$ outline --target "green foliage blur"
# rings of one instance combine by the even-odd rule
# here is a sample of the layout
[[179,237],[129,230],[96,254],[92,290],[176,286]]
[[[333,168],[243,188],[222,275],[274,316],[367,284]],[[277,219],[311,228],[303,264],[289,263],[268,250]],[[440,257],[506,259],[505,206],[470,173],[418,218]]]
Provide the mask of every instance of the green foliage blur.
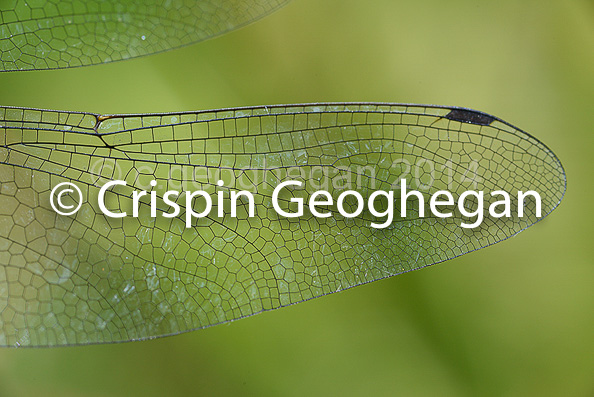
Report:
[[348,0],[295,0],[285,8],[251,26],[204,43],[148,57],[105,65],[65,70],[0,74],[0,103],[7,105],[112,113],[180,111],[263,104],[327,101],[389,101],[465,106],[491,113],[535,135],[557,153],[568,174],[568,190],[561,206],[546,219],[512,239],[446,263],[221,326],[152,341],[71,348],[0,350],[0,396],[13,396],[246,395],[269,396],[337,395],[474,396],[592,396],[594,392],[594,283],[592,151],[594,147],[594,4],[587,0],[526,1]]

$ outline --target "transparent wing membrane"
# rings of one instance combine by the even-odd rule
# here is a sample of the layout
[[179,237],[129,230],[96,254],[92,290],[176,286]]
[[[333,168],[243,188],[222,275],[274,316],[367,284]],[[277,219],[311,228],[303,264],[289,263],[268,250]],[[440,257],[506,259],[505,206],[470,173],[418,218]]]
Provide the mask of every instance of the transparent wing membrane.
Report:
[[264,16],[285,4],[289,0],[171,0],[167,1],[157,0],[140,1],[106,0],[79,1],[69,0],[3,0],[0,4],[0,71],[55,69],[106,63],[160,52],[198,42],[245,25]]
[[[279,183],[291,179],[304,181],[304,189],[288,189],[279,198],[288,211],[290,198],[305,197],[322,188],[335,196],[346,189],[356,190],[366,197],[374,190],[398,190],[403,180],[426,197],[443,189],[458,194],[465,190],[538,191],[542,197],[543,217],[558,205],[565,191],[565,172],[556,156],[534,137],[493,116],[458,108],[393,104],[310,104],[215,110],[194,113],[98,116],[94,114],[0,107],[0,346],[53,346],[130,341],[158,337],[206,327],[296,303],[440,262],[506,239],[540,220],[530,206],[523,218],[486,219],[475,230],[459,227],[464,218],[458,212],[448,219],[419,214],[413,199],[408,217],[398,217],[385,229],[371,228],[370,222],[379,219],[366,212],[355,218],[344,218],[329,206],[331,217],[319,218],[307,212],[300,218],[282,218],[272,208],[272,191]],[[183,216],[152,218],[149,193],[139,200],[138,218],[133,217],[132,191],[156,191],[156,210],[168,211],[162,200],[165,190],[220,192],[227,198],[232,191],[249,190],[255,198],[256,217],[248,218],[249,202],[239,200],[236,218],[217,216],[217,202],[209,215],[186,224]],[[83,204],[76,216],[58,216],[50,206],[50,190],[60,182],[72,182],[82,190]],[[127,218],[108,218],[101,213],[96,198],[104,183],[118,179],[128,184],[110,190],[105,202],[112,212],[128,211]],[[176,199],[182,211],[186,208],[182,196]],[[347,209],[356,205],[346,201]]]

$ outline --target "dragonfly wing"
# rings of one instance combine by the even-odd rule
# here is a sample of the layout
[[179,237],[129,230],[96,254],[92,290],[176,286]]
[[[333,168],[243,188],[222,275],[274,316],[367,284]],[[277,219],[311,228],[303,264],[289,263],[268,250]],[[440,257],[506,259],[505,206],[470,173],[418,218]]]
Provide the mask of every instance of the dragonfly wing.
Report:
[[[542,214],[547,215],[558,205],[565,191],[565,172],[556,156],[534,137],[494,117],[467,110],[433,106],[370,104],[314,104],[233,109],[173,114],[99,116],[91,114],[0,107],[0,225],[0,346],[47,346],[115,342],[152,338],[205,327],[299,302],[447,260],[505,239],[540,220],[530,207],[523,218],[487,219],[475,230],[459,227],[465,219],[457,214],[449,218],[423,217],[413,211],[383,229],[372,228],[370,214],[351,219],[336,215],[322,219],[307,213],[298,218],[282,218],[272,208],[272,191],[280,182],[292,179],[303,180],[306,188],[287,191],[280,199],[289,211],[288,201],[324,189],[335,195],[349,187],[367,197],[372,190],[394,190],[406,177],[410,186],[427,196],[443,189],[457,193],[469,189],[491,191],[537,190],[542,196]],[[157,198],[167,190],[217,192],[219,179],[225,182],[223,192],[250,190],[255,197],[256,217],[248,218],[249,201],[240,201],[237,218],[217,216],[216,210],[187,226],[183,216],[150,218],[148,195],[140,200],[139,217],[133,217],[132,191],[151,191],[153,179]],[[58,216],[50,207],[50,189],[62,182],[73,182],[81,189],[84,204],[75,216]],[[127,185],[111,189],[106,200],[111,212],[129,212],[126,218],[107,218],[96,204],[100,187],[110,180],[125,180]],[[159,200],[158,211],[171,211]],[[186,209],[181,195],[177,201],[182,211]]]
[[222,1],[204,0],[138,1],[106,0],[97,2],[66,0],[43,0],[39,1],[10,0],[0,3],[0,71],[52,69],[91,65],[127,59],[160,52],[198,42],[238,28],[258,19],[286,4],[289,0],[228,0]]

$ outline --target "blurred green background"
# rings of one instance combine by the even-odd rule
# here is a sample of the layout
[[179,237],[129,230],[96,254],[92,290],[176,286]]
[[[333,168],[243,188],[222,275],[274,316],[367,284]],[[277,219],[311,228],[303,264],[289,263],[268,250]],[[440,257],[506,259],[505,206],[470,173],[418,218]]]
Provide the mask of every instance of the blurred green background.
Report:
[[395,0],[294,0],[287,7],[251,26],[207,42],[158,55],[112,64],[68,70],[0,74],[0,104],[109,113],[180,111],[250,105],[326,101],[387,101],[466,106],[491,113],[535,135],[553,149],[565,166],[569,187],[561,206],[544,221],[508,241],[425,270],[410,273],[226,325],[153,341],[71,348],[0,350],[0,396],[112,396],[176,394],[286,396],[317,395],[594,396],[594,266],[592,201],[594,100],[594,4],[587,0],[531,1]]

